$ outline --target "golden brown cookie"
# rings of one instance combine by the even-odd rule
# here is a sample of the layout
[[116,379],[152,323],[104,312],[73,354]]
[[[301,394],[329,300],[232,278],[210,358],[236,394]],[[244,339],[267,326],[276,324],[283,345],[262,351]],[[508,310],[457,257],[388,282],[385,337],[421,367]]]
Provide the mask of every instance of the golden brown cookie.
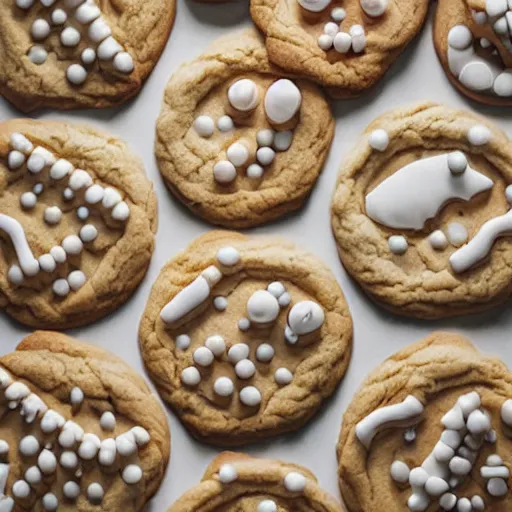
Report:
[[411,40],[420,30],[425,20],[429,4],[428,0],[346,0],[342,2],[337,0],[251,0],[251,16],[265,36],[269,59],[286,70],[310,78],[327,88],[328,93],[335,98],[344,98],[358,95],[378,82]]
[[329,106],[318,88],[303,80],[289,80],[282,71],[270,64],[261,37],[252,29],[218,39],[202,56],[183,66],[174,74],[166,88],[163,106],[157,124],[156,154],[160,170],[168,188],[191,210],[212,223],[234,228],[249,227],[267,222],[299,208],[316,182],[330,147],[334,130],[334,122]]
[[507,4],[507,0],[440,0],[437,7],[434,31],[434,41],[439,58],[451,82],[464,94],[477,101],[495,105],[512,105],[512,74],[510,70],[512,63],[512,23],[512,4]]
[[350,359],[352,335],[352,321],[342,292],[329,269],[315,257],[281,238],[247,237],[236,233],[215,231],[201,237],[164,267],[155,283],[140,325],[140,344],[144,362],[157,388],[192,434],[203,441],[224,446],[234,446],[298,429],[313,416],[343,377]]
[[512,147],[507,136],[483,118],[447,107],[426,103],[392,111],[375,120],[368,128],[348,161],[342,166],[332,205],[332,225],[340,258],[348,271],[371,297],[396,313],[424,318],[440,318],[484,310],[507,299],[510,294],[512,279],[512,252],[508,235],[512,229],[510,207],[512,200]]
[[156,200],[152,185],[145,175],[143,164],[120,140],[91,128],[58,122],[14,120],[0,124],[0,307],[17,320],[30,326],[59,329],[88,324],[108,314],[127,301],[144,276],[152,254],[157,221]]
[[512,495],[509,491],[512,446],[512,376],[505,364],[497,359],[482,355],[468,340],[458,335],[438,332],[390,357],[368,377],[345,414],[338,446],[339,482],[344,501],[350,512],[373,512],[377,510],[408,511],[442,510],[504,512],[512,508]]
[[216,457],[206,470],[201,483],[188,491],[170,507],[169,512],[307,512],[311,511],[332,512],[343,512],[336,500],[319,487],[316,477],[308,470],[301,466],[274,460],[256,458],[241,454],[225,452]]
[[58,333],[37,331],[24,339],[14,352],[0,358],[1,415],[0,428],[0,509],[4,512],[71,510],[81,511],[140,512],[160,486],[169,460],[170,436],[165,415],[157,400],[141,377],[121,360],[105,351]]
[[122,0],[114,2],[90,0],[0,0],[0,93],[22,111],[28,112],[41,107],[67,109],[83,107],[92,108],[102,108],[120,104],[138,93],[157,61],[167,41],[175,17],[175,0]]

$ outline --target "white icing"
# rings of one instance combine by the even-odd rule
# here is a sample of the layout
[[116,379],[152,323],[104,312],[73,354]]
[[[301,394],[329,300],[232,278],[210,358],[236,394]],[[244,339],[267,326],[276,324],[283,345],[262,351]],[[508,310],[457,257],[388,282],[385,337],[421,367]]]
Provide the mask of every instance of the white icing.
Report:
[[466,242],[468,238],[468,233],[467,228],[463,224],[455,222],[451,222],[447,227],[447,237],[449,241],[453,246],[458,247],[462,246]]
[[212,352],[209,348],[205,347],[199,347],[194,351],[193,358],[195,363],[201,366],[206,367],[212,364],[214,360],[214,356]]
[[386,11],[388,6],[388,0],[360,0],[361,7],[368,16],[373,17],[379,17],[383,15]]
[[185,350],[189,347],[191,342],[191,338],[187,335],[183,334],[182,335],[178,335],[176,339],[176,347],[181,350]]
[[275,380],[278,385],[282,386],[287,385],[291,383],[293,379],[293,375],[291,371],[286,368],[279,368],[275,371],[274,378]]
[[255,109],[258,105],[260,101],[259,88],[253,80],[247,79],[241,79],[230,86],[228,90],[228,99],[232,107],[237,110],[243,112],[247,112]]
[[228,302],[226,298],[221,296],[219,296],[214,298],[213,303],[216,310],[221,311],[221,312],[226,310],[228,305]]
[[219,480],[224,484],[228,484],[233,482],[238,479],[238,474],[236,469],[234,465],[230,464],[223,464],[219,470]]
[[320,12],[325,9],[331,4],[331,0],[297,0],[300,6],[306,10],[312,12]]
[[290,147],[292,143],[293,137],[293,131],[280,131],[275,134],[274,141],[274,147],[276,151],[282,152],[287,151]]
[[274,160],[276,155],[274,150],[268,147],[262,147],[257,150],[256,155],[258,162],[263,166],[267,166],[271,164]]
[[331,12],[331,16],[333,20],[339,23],[345,19],[347,14],[345,9],[341,7],[334,7]]
[[235,364],[244,359],[247,359],[249,356],[250,350],[248,345],[243,343],[239,343],[232,346],[228,351],[228,358],[231,363]]
[[66,76],[69,82],[76,85],[80,85],[84,83],[87,77],[87,71],[84,67],[79,64],[72,64],[67,68],[66,72]]
[[447,248],[448,244],[448,240],[445,234],[441,230],[437,230],[429,235],[428,240],[434,250],[443,250]]
[[248,359],[242,359],[236,363],[235,368],[235,373],[239,379],[246,380],[254,376],[256,369],[254,363]]
[[124,468],[122,474],[122,478],[124,482],[130,485],[133,485],[139,482],[142,478],[143,474],[142,470],[139,465],[131,464]]
[[249,320],[257,324],[267,324],[276,320],[280,311],[280,307],[278,301],[272,294],[265,290],[258,290],[252,294],[247,303],[247,311]]
[[325,314],[320,305],[312,301],[301,301],[292,307],[288,316],[288,324],[292,331],[297,335],[305,335],[314,332],[322,326],[325,320]]
[[270,362],[273,358],[275,354],[275,350],[274,349],[270,344],[264,343],[260,345],[259,345],[256,351],[256,357],[258,361],[266,363]]
[[277,506],[275,502],[271,500],[262,500],[258,505],[258,507],[257,512],[277,512]]
[[[487,190],[493,186],[493,182],[487,177],[468,166],[465,172],[460,175],[453,174],[448,165],[448,156],[445,154],[418,160],[404,167],[385,180],[366,196],[366,211],[368,216],[380,224],[397,229],[410,229],[421,230],[428,219],[433,218],[449,200],[458,199],[469,200],[477,194]],[[425,190],[429,190],[429,194],[425,194]]]
[[339,53],[345,54],[349,52],[352,46],[352,37],[349,33],[343,32],[339,32],[335,37],[333,42],[335,50]]
[[273,145],[275,135],[275,131],[271,129],[262,129],[257,132],[256,139],[259,147],[269,147]]
[[223,355],[226,349],[225,341],[223,337],[219,335],[210,336],[206,339],[205,346],[207,348],[217,357],[219,357]]
[[193,126],[195,130],[199,136],[207,138],[212,136],[214,132],[215,128],[215,124],[213,120],[210,116],[201,115],[194,120]]
[[383,129],[377,129],[372,132],[369,137],[369,143],[372,148],[378,151],[382,152],[386,150],[390,142],[388,133]]
[[367,42],[366,39],[366,35],[364,29],[361,25],[353,25],[350,29],[349,33],[352,38],[352,48],[355,53],[359,53],[363,52],[366,47]]
[[299,493],[303,492],[306,486],[306,478],[302,474],[295,472],[290,472],[285,476],[284,481],[284,485],[286,489],[290,492]]
[[198,385],[201,380],[201,376],[197,368],[193,367],[187,367],[182,371],[181,376],[181,380],[185,385],[190,386],[194,386]]
[[213,171],[214,180],[221,184],[226,184],[230,183],[235,180],[237,174],[235,166],[230,162],[226,160],[218,161],[214,166]]
[[254,407],[258,406],[261,402],[262,398],[260,391],[256,387],[252,386],[247,386],[242,389],[239,394],[240,401],[245,405],[250,407]]
[[302,100],[301,92],[294,83],[287,79],[280,79],[273,83],[268,89],[265,96],[265,109],[267,116],[273,123],[280,124],[288,122],[296,115],[300,108]]
[[247,148],[242,142],[236,142],[229,146],[226,153],[229,161],[236,167],[240,167],[246,164],[249,158],[249,152]]
[[217,122],[217,127],[220,131],[225,133],[226,132],[232,131],[235,127],[234,123],[231,117],[227,115],[223,115],[225,116],[220,117]]
[[93,503],[100,503],[103,499],[104,495],[104,491],[102,486],[98,483],[93,483],[88,486],[87,491],[87,495],[89,500]]
[[214,386],[214,390],[216,394],[223,397],[227,397],[232,395],[234,391],[234,385],[232,381],[229,377],[221,377],[215,380]]
[[408,249],[408,244],[407,240],[404,236],[400,235],[391,235],[388,240],[388,246],[391,252],[396,255],[402,255],[406,253]]
[[400,483],[407,483],[409,480],[410,470],[407,464],[401,461],[394,461],[391,466],[390,472],[392,477],[395,482]]

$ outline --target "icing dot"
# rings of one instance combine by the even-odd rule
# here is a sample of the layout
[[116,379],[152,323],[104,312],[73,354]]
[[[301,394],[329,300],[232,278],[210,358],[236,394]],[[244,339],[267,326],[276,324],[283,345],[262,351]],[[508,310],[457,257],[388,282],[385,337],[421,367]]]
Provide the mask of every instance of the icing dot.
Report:
[[54,246],[50,251],[51,256],[52,256],[57,263],[62,263],[66,261],[67,257],[66,253],[62,247],[58,246]]
[[471,498],[471,504],[473,508],[473,510],[477,511],[481,511],[485,510],[485,502],[480,496],[476,495]]
[[80,254],[83,248],[83,244],[79,237],[75,235],[66,236],[62,242],[62,246],[65,252],[69,255],[75,255]]
[[32,192],[33,190],[34,194],[39,195],[43,192],[44,187],[42,183],[36,183],[34,186]]
[[347,53],[350,49],[352,45],[352,38],[350,34],[343,32],[339,32],[335,37],[333,42],[335,50],[340,53]]
[[449,46],[455,49],[459,50],[463,50],[467,48],[471,45],[473,41],[473,37],[471,32],[467,26],[463,25],[456,25],[449,31],[448,38],[448,42]]
[[33,23],[31,28],[31,32],[32,36],[35,40],[42,40],[48,37],[50,33],[50,26],[48,22],[43,19],[36,19]]
[[219,357],[224,354],[225,350],[225,342],[223,337],[219,335],[215,335],[207,338],[205,344],[206,348],[210,350],[215,356]]
[[215,297],[213,303],[215,308],[219,311],[225,311],[227,307],[228,303],[226,298],[224,297],[218,296],[220,297]]
[[253,110],[258,105],[260,100],[258,87],[255,82],[249,79],[241,79],[230,86],[228,90],[228,99],[232,107],[239,111],[246,112]]
[[71,390],[70,395],[70,401],[72,405],[77,406],[81,405],[83,403],[84,399],[84,394],[80,387],[75,387]]
[[19,8],[23,9],[27,9],[31,7],[33,4],[33,0],[16,0],[16,4]]
[[273,145],[275,133],[274,130],[270,129],[262,129],[257,132],[256,138],[257,142],[260,147],[269,147]]
[[50,170],[50,175],[52,179],[59,180],[63,178],[73,171],[73,165],[68,161],[64,159],[58,159],[52,166]]
[[362,8],[367,15],[371,17],[377,17],[382,16],[385,12],[388,6],[388,0],[361,0],[360,4]]
[[102,202],[103,207],[110,209],[114,207],[123,200],[118,191],[110,187],[104,188],[104,196]]
[[508,398],[503,404],[501,410],[501,418],[504,423],[508,426],[512,426],[512,400]]
[[78,64],[72,64],[67,68],[66,73],[67,78],[71,83],[76,85],[80,85],[84,83],[87,77],[87,73],[86,69],[82,66]]
[[493,89],[496,94],[501,97],[507,97],[512,96],[512,71],[507,70],[502,73],[498,75],[494,81]]
[[209,348],[205,347],[199,347],[194,351],[193,358],[195,363],[201,366],[205,367],[210,366],[213,362],[214,358],[214,354]]
[[80,236],[81,240],[85,243],[95,240],[98,234],[97,228],[93,225],[92,224],[88,224],[83,226],[80,230]]
[[42,501],[43,508],[48,511],[53,511],[57,510],[58,506],[58,498],[52,493],[48,493],[43,496]]
[[467,242],[468,238],[468,233],[467,228],[463,225],[456,222],[451,222],[447,227],[447,237],[449,241],[453,246],[458,247],[462,246],[463,244]]
[[409,480],[410,469],[409,469],[408,465],[401,461],[394,461],[391,466],[391,475],[394,481],[400,483],[407,483]]
[[13,284],[18,285],[22,284],[24,281],[24,277],[23,273],[18,265],[12,265],[9,269],[8,273],[8,277],[9,281]]
[[462,84],[471,89],[477,91],[485,91],[491,88],[494,82],[494,74],[490,67],[484,62],[469,62],[461,69],[459,76],[459,80]]
[[68,201],[72,200],[75,196],[75,194],[73,190],[71,188],[67,187],[63,190],[62,196],[63,195],[64,200]]
[[60,9],[55,9],[51,14],[51,20],[54,25],[63,25],[67,20],[67,14],[64,10]]
[[491,478],[487,483],[487,490],[491,496],[500,497],[504,496],[508,493],[508,489],[506,481],[501,478]]
[[250,321],[263,324],[275,321],[279,314],[280,310],[278,302],[272,294],[265,290],[259,290],[252,294],[247,303],[247,308],[248,316]]
[[32,152],[33,148],[33,144],[24,136],[17,132],[13,132],[10,137],[10,143],[14,149],[23,153],[28,153]]
[[47,475],[55,472],[57,465],[57,461],[55,456],[52,452],[47,449],[43,449],[38,457],[38,465],[41,470],[43,474]]
[[182,350],[186,350],[190,346],[191,340],[189,336],[185,334],[181,334],[183,335],[178,335],[176,339],[176,345],[178,349]]
[[52,254],[45,254],[41,256],[38,259],[39,264],[42,270],[46,272],[52,272],[54,271],[56,267],[56,263],[54,259],[51,255]]
[[123,50],[122,46],[118,42],[117,40],[110,36],[101,42],[101,43],[97,48],[97,55],[100,60],[110,60],[114,58],[116,54]]
[[300,91],[294,83],[287,79],[280,79],[275,82],[269,87],[265,96],[265,110],[268,118],[273,122],[277,124],[282,124],[291,120],[297,113],[301,107],[302,97]]
[[36,174],[41,172],[45,166],[46,163],[44,157],[40,154],[34,152],[29,156],[27,163],[27,168],[31,173]]
[[9,169],[14,170],[18,169],[23,165],[25,161],[25,157],[24,154],[19,151],[14,150],[9,152],[8,157],[8,165]]
[[134,63],[131,55],[126,52],[122,51],[117,54],[114,58],[113,62],[114,68],[118,71],[122,73],[129,74],[134,70]]
[[96,59],[96,53],[94,49],[90,48],[86,48],[82,51],[81,55],[81,59],[83,63],[88,65],[93,63]]
[[42,479],[42,475],[41,472],[37,466],[32,466],[27,469],[27,470],[24,475],[25,479],[28,483],[32,485],[40,483]]
[[485,145],[489,142],[491,138],[491,134],[490,129],[483,125],[476,125],[471,127],[467,134],[468,140],[472,145],[479,146]]
[[87,495],[90,502],[98,503],[102,501],[104,496],[104,491],[102,486],[98,483],[93,483],[88,486],[87,491]]
[[53,283],[52,288],[53,292],[57,295],[63,297],[68,295],[70,291],[70,288],[68,283],[66,279],[58,279]]
[[74,15],[77,21],[82,24],[87,24],[93,21],[101,15],[101,11],[94,3],[84,2],[76,9]]
[[24,437],[20,440],[19,447],[20,453],[24,456],[29,457],[33,456],[39,452],[40,446],[39,442],[33,435],[29,435]]
[[203,115],[196,118],[193,124],[194,129],[198,134],[199,136],[204,137],[210,137],[214,132],[215,128],[215,124],[212,118],[205,115]]
[[123,481],[128,484],[131,485],[138,483],[142,478],[143,475],[142,470],[138,465],[130,464],[123,469],[122,475]]
[[472,508],[470,500],[467,498],[460,498],[457,503],[457,508],[458,512],[471,512]]
[[7,455],[9,451],[9,444],[5,441],[4,440],[0,440],[0,455]]
[[243,404],[252,407],[254,407],[260,404],[262,399],[260,391],[256,387],[252,386],[247,386],[242,389],[239,394],[240,400]]
[[284,152],[288,150],[292,143],[293,135],[292,131],[281,131],[276,134],[274,140],[274,148],[278,151]]
[[42,64],[46,61],[48,57],[48,53],[47,52],[42,46],[36,45],[32,47],[31,47],[28,53],[28,56],[31,62],[37,65],[41,65]]
[[268,285],[267,290],[271,294],[278,299],[286,290],[284,285],[280,282],[275,281],[277,282],[273,282]]
[[291,295],[290,297],[289,293],[285,292],[280,296],[278,300],[279,306],[283,308],[288,306],[291,302]]
[[400,235],[394,235],[388,238],[388,246],[392,253],[398,255],[402,255],[406,253],[408,249],[408,243],[405,237]]
[[234,128],[234,123],[231,117],[227,115],[224,115],[218,119],[217,124],[219,131],[224,132],[228,132],[233,130]]
[[335,21],[339,23],[345,19],[346,17],[346,12],[345,8],[337,7],[332,9],[331,14],[331,18]]
[[248,318],[241,318],[238,322],[238,328],[242,331],[246,331],[250,328],[251,324]]
[[382,152],[386,150],[389,144],[389,135],[385,130],[381,129],[377,129],[372,132],[369,137],[369,143],[372,148],[378,151]]
[[62,212],[59,207],[56,206],[46,207],[44,214],[44,220],[49,224],[53,225],[58,224],[61,220],[62,216]]
[[214,390],[217,395],[224,397],[231,396],[234,391],[234,385],[231,379],[227,377],[221,377],[215,380],[214,386]]
[[219,263],[224,266],[230,267],[238,264],[241,258],[239,251],[236,248],[229,246],[220,248],[216,254],[216,258]]
[[73,27],[66,27],[61,33],[60,37],[62,45],[66,47],[73,47],[77,46],[81,39],[80,32]]
[[198,385],[201,380],[201,376],[197,368],[193,367],[187,367],[182,371],[181,376],[181,380],[185,385],[190,386],[194,386]]
[[120,455],[125,456],[129,456],[133,454],[137,451],[137,446],[135,438],[133,432],[129,431],[117,437],[115,441],[116,443],[116,448]]
[[270,362],[273,359],[275,352],[273,348],[270,344],[262,343],[264,344],[259,345],[256,351],[256,357],[258,361],[266,363]]
[[138,446],[144,446],[148,444],[151,438],[149,432],[145,429],[144,428],[139,426],[136,426],[131,429],[132,433]]
[[268,147],[262,147],[257,150],[256,155],[258,161],[261,165],[266,166],[270,165],[273,161],[275,157],[275,151],[272,149]]
[[258,505],[258,507],[257,512],[277,512],[277,506],[275,502],[271,500],[262,500]]
[[125,201],[121,201],[113,208],[112,213],[112,217],[116,220],[120,221],[124,221],[129,218],[130,212],[128,205]]
[[486,3],[486,10],[487,14],[491,17],[499,16],[504,15],[508,8],[507,0],[486,0],[485,5]]
[[224,184],[231,183],[235,179],[237,174],[235,166],[231,162],[227,161],[219,161],[214,165],[213,171],[214,179],[219,183]]
[[331,0],[298,0],[299,5],[305,9],[311,12],[319,12],[325,9],[331,2]]
[[449,154],[447,158],[448,162],[448,166],[451,172],[457,175],[463,173],[467,169],[468,163],[466,156],[461,151],[457,151]]
[[445,493],[440,499],[439,503],[443,510],[452,510],[455,506],[456,505],[458,500],[457,497],[453,494],[449,493]]
[[65,451],[61,454],[59,462],[61,466],[67,469],[73,469],[77,467],[78,463],[78,458],[75,452],[69,451]]
[[28,209],[34,208],[37,202],[37,198],[35,194],[32,192],[26,192],[21,195],[20,199],[20,203],[23,208]]
[[244,165],[247,161],[249,157],[249,153],[247,147],[243,144],[239,142],[236,142],[230,146],[227,150],[227,156],[229,161],[236,167],[240,167]]
[[75,191],[85,187],[89,187],[92,183],[92,179],[90,175],[85,171],[80,169],[75,169],[72,173],[69,179],[69,186]]
[[296,333],[294,333],[292,329],[287,325],[285,328],[285,338],[288,343],[292,344],[292,345],[297,343],[298,341],[298,337]]
[[303,335],[311,333],[315,331],[321,327],[325,320],[325,314],[320,305],[312,301],[301,301],[293,306],[288,315],[288,324],[293,332],[298,335]]
[[331,35],[327,34],[323,34],[319,36],[318,41],[318,45],[322,50],[327,51],[332,48],[333,44],[333,38]]
[[65,497],[71,500],[75,500],[79,496],[80,492],[80,488],[78,484],[77,483],[72,481],[69,481],[64,484],[63,488],[63,492]]
[[339,31],[339,25],[333,22],[329,22],[325,24],[324,29],[324,33],[332,38],[334,38]]
[[293,375],[291,371],[285,368],[278,368],[275,373],[274,376],[275,381],[279,385],[286,385],[290,383],[293,379]]
[[219,470],[219,480],[224,484],[229,484],[238,479],[238,474],[236,468],[231,464],[223,464]]
[[116,419],[113,413],[109,411],[105,411],[102,415],[100,419],[100,425],[102,429],[107,431],[111,431],[115,430],[116,424]]
[[91,186],[86,190],[85,195],[85,201],[91,204],[96,204],[103,200],[104,194],[104,190],[102,186],[96,184]]
[[102,41],[111,35],[111,29],[102,17],[99,17],[90,25],[88,30],[88,34],[91,40],[98,43]]
[[306,484],[306,478],[302,474],[295,472],[290,472],[285,476],[284,481],[284,485],[286,489],[290,492],[300,492],[304,491]]
[[235,372],[238,378],[245,380],[251,378],[255,373],[256,369],[254,363],[248,359],[243,359],[236,363],[235,368]]
[[445,250],[448,245],[448,241],[446,236],[441,230],[437,230],[435,231],[429,235],[428,240],[432,247],[433,248],[437,250]]
[[28,483],[23,480],[19,480],[13,483],[12,492],[15,498],[18,498],[23,499],[28,497],[30,493],[30,487]]

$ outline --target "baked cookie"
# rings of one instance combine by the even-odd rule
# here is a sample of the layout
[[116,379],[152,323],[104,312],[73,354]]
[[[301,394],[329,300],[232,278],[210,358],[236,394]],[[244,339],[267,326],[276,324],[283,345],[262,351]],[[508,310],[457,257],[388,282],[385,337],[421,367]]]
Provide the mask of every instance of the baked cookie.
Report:
[[507,299],[512,285],[512,249],[508,235],[512,229],[510,207],[512,198],[512,147],[507,136],[484,119],[465,112],[433,104],[420,104],[385,114],[370,125],[348,161],[343,165],[332,203],[332,224],[340,258],[348,271],[371,297],[397,313],[424,318],[439,318],[484,310]]
[[17,320],[31,326],[49,328],[67,328],[87,324],[110,313],[126,301],[144,276],[152,254],[156,227],[156,197],[140,160],[119,140],[90,128],[63,123],[22,120],[14,120],[0,124],[0,307]]
[[95,0],[0,0],[0,94],[25,113],[41,107],[49,107],[59,109],[108,107],[122,103],[136,94],[156,63],[167,41],[175,17],[175,0],[121,0],[114,2]]
[[169,189],[191,210],[212,223],[234,228],[248,227],[264,223],[299,208],[309,194],[321,171],[333,137],[334,122],[329,106],[318,88],[306,81],[285,79],[282,71],[271,65],[261,37],[252,29],[221,38],[200,57],[178,70],[167,85],[163,105],[157,125],[156,156],[161,173]]
[[342,512],[340,505],[327,493],[319,487],[316,477],[304,467],[275,460],[262,459],[229,452],[224,452],[215,458],[206,470],[201,483],[187,492],[171,506],[168,512],[221,512],[307,512],[311,511],[334,512]]
[[411,40],[420,30],[426,18],[429,0],[251,0],[251,17],[266,37],[266,45],[270,60],[284,69],[307,77],[326,87],[329,94],[337,99],[356,96],[377,83]]
[[482,355],[462,336],[438,332],[390,357],[369,376],[344,415],[342,430],[338,445],[339,481],[345,504],[351,512],[373,512],[377,510],[408,511],[473,511],[504,512],[512,508],[512,496],[509,492],[512,449],[512,376],[505,364],[496,359]]
[[155,283],[140,325],[140,345],[145,364],[158,390],[193,435],[203,441],[224,446],[235,446],[297,429],[310,419],[336,387],[345,373],[351,354],[352,322],[343,294],[331,272],[315,257],[280,238],[250,238],[236,233],[215,231],[201,237],[164,267]]
[[146,503],[159,488],[169,459],[170,437],[165,414],[142,378],[118,358],[103,350],[84,343],[79,343],[63,334],[39,331],[25,338],[14,352],[0,358],[1,419],[0,424],[0,511],[52,511],[56,510],[130,512],[142,511]]
[[451,82],[462,92],[474,100],[489,104],[502,105],[512,105],[512,73],[510,69],[512,65],[512,4],[506,0],[439,0],[436,15],[434,31],[434,41],[439,58]]

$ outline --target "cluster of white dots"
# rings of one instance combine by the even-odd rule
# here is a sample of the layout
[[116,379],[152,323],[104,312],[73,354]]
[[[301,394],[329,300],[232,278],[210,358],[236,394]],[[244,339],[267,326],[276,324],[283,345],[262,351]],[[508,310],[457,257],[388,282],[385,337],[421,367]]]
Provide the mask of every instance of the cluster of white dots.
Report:
[[[76,85],[81,85],[86,81],[89,67],[97,60],[102,61],[112,61],[115,70],[125,74],[130,74],[134,68],[134,63],[132,57],[112,35],[112,30],[101,14],[101,10],[96,4],[94,0],[63,0],[65,9],[53,7],[57,0],[39,0],[44,7],[52,10],[46,18],[38,18],[34,20],[31,29],[31,35],[36,44],[29,49],[28,57],[34,64],[41,65],[45,63],[48,57],[48,52],[40,43],[47,39],[56,30],[61,31],[59,36],[62,46],[69,48],[77,48],[82,40],[82,31],[86,29],[89,41],[93,44],[82,49],[80,55],[81,63],[71,64],[66,71],[66,75],[69,82]],[[16,6],[25,11],[29,10],[37,0],[16,0]]]
[[[24,165],[31,175],[41,175],[47,169],[49,178],[55,183],[60,182],[66,178],[68,182],[62,193],[64,202],[73,200],[80,191],[84,189],[84,200],[88,206],[78,206],[76,212],[78,218],[84,222],[89,218],[91,207],[101,207],[110,211],[113,219],[122,223],[128,219],[130,212],[128,205],[122,198],[118,191],[110,187],[105,188],[98,184],[94,184],[91,175],[82,169],[77,169],[67,159],[57,159],[53,153],[40,146],[35,147],[25,136],[19,133],[12,133],[10,140],[12,150],[7,154],[7,167],[14,172],[20,171]],[[86,223],[81,228],[78,235],[72,234],[65,237],[59,245],[52,247],[49,252],[40,256],[35,262],[34,268],[27,275],[34,276],[40,271],[51,273],[55,271],[58,265],[66,262],[68,258],[79,255],[87,243],[91,243],[98,237],[98,231],[94,224]],[[66,278],[60,278],[54,281],[52,287],[55,294],[62,297],[67,296],[71,290],[76,291],[86,283],[86,275],[80,270],[72,270]],[[25,210],[35,209],[39,197],[44,191],[44,184],[40,182],[35,184],[31,191],[23,193],[20,198],[20,205]],[[63,212],[57,205],[45,207],[43,218],[48,225],[58,225],[61,221]],[[8,279],[12,284],[21,285],[25,278],[23,269],[15,263],[8,271]]]
[[[13,381],[5,370],[0,370],[0,386],[4,391],[10,410],[18,409],[27,424],[32,424],[38,417],[40,429],[44,436],[57,435],[53,442],[44,443],[34,435],[30,434],[21,438],[18,447],[19,452],[23,458],[36,458],[36,463],[26,470],[23,478],[14,482],[12,488],[13,498],[22,500],[27,498],[43,479],[55,474],[59,465],[67,471],[74,471],[75,478],[79,480],[84,474],[79,460],[92,461],[97,457],[101,468],[112,466],[118,457],[131,457],[142,447],[149,443],[150,435],[144,428],[137,426],[113,438],[101,439],[95,434],[87,433],[76,423],[66,419],[48,406],[22,382]],[[129,485],[137,484],[142,478],[142,469],[137,464],[129,463],[123,469],[121,475],[124,482]],[[86,494],[89,501],[96,505],[102,502],[105,491],[100,483],[94,482],[87,485]],[[69,480],[63,486],[62,493],[67,500],[75,501],[81,493],[81,485],[74,480]],[[116,427],[116,417],[111,411],[105,411],[100,418],[100,425],[103,431],[112,432]],[[52,511],[57,510],[59,503],[57,496],[49,491],[42,498],[42,506],[44,510]],[[84,392],[76,386],[70,392],[70,402],[74,408],[79,408],[84,400]],[[0,439],[0,457],[6,458],[9,451],[9,444]],[[3,510],[12,510],[14,503],[13,499],[2,496]],[[0,480],[6,481],[9,465],[0,463]],[[61,452],[58,458],[53,451],[55,442]]]
[[338,23],[334,22],[328,22],[324,27],[324,32],[318,39],[318,45],[322,50],[327,51],[333,48],[337,53],[346,54],[351,50],[355,53],[362,53],[365,49],[367,44],[365,31],[362,25],[354,25],[350,27],[349,32],[340,31],[340,27]]

